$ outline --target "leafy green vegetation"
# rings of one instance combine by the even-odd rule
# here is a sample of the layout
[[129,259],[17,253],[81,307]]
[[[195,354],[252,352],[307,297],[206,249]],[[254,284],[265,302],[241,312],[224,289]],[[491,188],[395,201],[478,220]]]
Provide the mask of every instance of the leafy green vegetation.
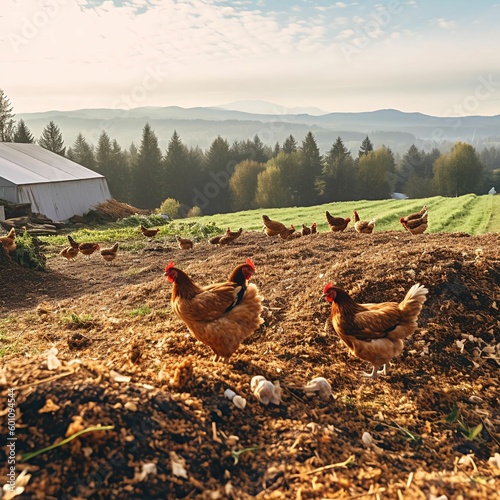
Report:
[[127,314],[132,317],[145,316],[151,313],[151,310],[149,306],[145,305],[144,305],[132,310]]
[[45,271],[45,255],[40,250],[39,240],[30,236],[26,231],[25,233],[16,235],[16,250],[12,254],[13,259],[19,264],[24,267]]

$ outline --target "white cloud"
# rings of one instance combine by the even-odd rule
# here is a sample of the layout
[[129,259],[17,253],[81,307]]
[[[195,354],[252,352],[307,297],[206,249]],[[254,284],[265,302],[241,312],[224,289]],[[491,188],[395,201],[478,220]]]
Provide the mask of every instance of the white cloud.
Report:
[[453,29],[457,27],[457,23],[455,21],[451,20],[447,20],[443,18],[439,18],[437,19],[433,19],[431,20],[431,24],[437,25],[439,27],[445,30],[448,30]]

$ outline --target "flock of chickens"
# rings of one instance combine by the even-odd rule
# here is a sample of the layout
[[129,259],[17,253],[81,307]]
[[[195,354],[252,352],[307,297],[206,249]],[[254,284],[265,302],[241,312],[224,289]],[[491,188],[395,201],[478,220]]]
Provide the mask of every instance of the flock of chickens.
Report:
[[[302,223],[302,230],[298,233],[292,223],[288,229],[282,222],[271,220],[267,215],[263,215],[262,218],[264,226],[263,230],[267,235],[271,237],[279,235],[282,239],[289,239],[316,233],[318,225],[314,222],[310,228]],[[420,211],[400,218],[400,222],[405,230],[413,234],[422,234],[428,228],[428,211],[425,205]],[[341,232],[345,230],[351,221],[350,217],[345,218],[331,215],[329,211],[325,211],[325,216],[331,232]],[[364,234],[371,234],[375,227],[376,219],[374,218],[368,221],[361,220],[357,211],[353,211],[354,221],[354,228],[356,232]]]
[[[261,317],[263,297],[259,293],[257,286],[249,281],[255,272],[255,264],[248,258],[246,262],[235,267],[224,282],[202,286],[196,283],[172,262],[167,265],[164,274],[172,284],[171,305],[174,312],[186,325],[194,337],[210,347],[215,354],[215,358],[227,362],[242,342],[258,329],[264,321]],[[344,291],[328,283],[323,290],[325,299],[331,304],[330,322],[334,330],[352,353],[372,365],[372,372],[362,374],[373,379],[385,372],[389,361],[402,352],[404,340],[417,329],[417,321],[428,292],[427,288],[419,284],[413,285],[400,303],[393,302],[358,304]],[[117,256],[118,242],[108,248],[101,249],[98,243],[76,241],[68,234],[69,245],[59,253],[68,260],[74,259],[80,253],[88,257],[98,251],[106,262],[111,263]],[[317,232],[315,222],[310,228],[304,225],[301,232],[294,236],[295,228],[292,224],[288,229],[283,223],[272,220],[267,215],[262,215],[264,233],[271,237],[278,236],[285,240],[298,236],[305,236]],[[420,211],[401,218],[400,221],[404,228],[413,234],[422,234],[428,227],[428,208],[424,206]],[[234,232],[228,228],[225,234],[209,239],[211,244],[222,246],[235,241],[244,232],[241,228]],[[334,217],[326,210],[326,218],[332,232],[345,231],[351,218]],[[362,221],[354,210],[354,229],[360,233],[372,233],[376,220]],[[7,236],[0,238],[1,245],[8,254],[16,249],[15,230],[11,229]],[[179,247],[184,250],[193,249],[193,241],[176,235]],[[154,238],[160,230],[139,226],[144,237]]]

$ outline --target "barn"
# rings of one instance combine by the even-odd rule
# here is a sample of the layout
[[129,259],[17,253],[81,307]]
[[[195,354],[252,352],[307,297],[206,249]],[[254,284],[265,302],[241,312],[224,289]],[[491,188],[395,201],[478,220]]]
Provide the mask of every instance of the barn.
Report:
[[82,215],[98,204],[112,198],[105,177],[79,164],[34,144],[8,143],[0,143],[0,200],[16,203],[30,203],[32,212],[42,214],[54,221],[65,221],[75,215]]

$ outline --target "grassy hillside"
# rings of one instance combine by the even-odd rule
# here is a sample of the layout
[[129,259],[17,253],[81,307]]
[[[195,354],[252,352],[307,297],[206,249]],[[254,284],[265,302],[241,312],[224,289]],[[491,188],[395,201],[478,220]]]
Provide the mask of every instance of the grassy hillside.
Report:
[[242,227],[246,230],[258,230],[262,228],[261,215],[265,214],[286,224],[293,224],[300,230],[302,223],[307,225],[316,222],[320,231],[328,231],[328,226],[325,217],[325,211],[329,210],[332,215],[353,218],[352,214],[355,209],[363,220],[368,220],[374,217],[377,219],[376,231],[397,230],[402,230],[399,218],[410,213],[418,211],[425,203],[429,208],[429,226],[428,233],[447,232],[463,232],[471,234],[481,234],[489,232],[500,232],[500,196],[483,195],[479,196],[469,194],[456,198],[434,197],[422,199],[402,200],[383,200],[371,201],[367,200],[331,203],[310,207],[297,207],[278,209],[260,209],[227,214],[221,214],[189,219],[204,224],[212,223],[219,227],[224,228],[230,226],[233,230]]

